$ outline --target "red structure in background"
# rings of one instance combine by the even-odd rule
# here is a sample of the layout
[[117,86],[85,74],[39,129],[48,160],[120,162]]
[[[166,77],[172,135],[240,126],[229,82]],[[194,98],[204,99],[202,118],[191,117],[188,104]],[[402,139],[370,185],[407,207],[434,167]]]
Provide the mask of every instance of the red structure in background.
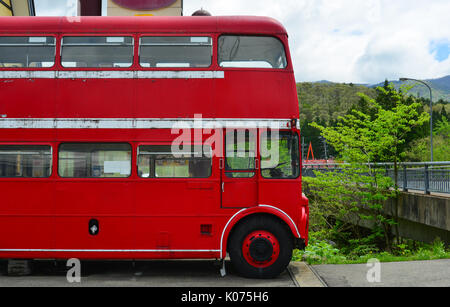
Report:
[[102,1],[100,0],[79,0],[80,8],[80,15],[83,16],[101,16],[102,14]]
[[122,6],[122,7],[134,10],[155,10],[170,6],[176,2],[176,0],[111,0],[114,2],[118,5]]
[[[113,0],[113,2],[120,6],[131,10],[142,11],[156,10],[164,8],[170,6],[176,2],[176,0]],[[102,0],[79,0],[80,10],[80,16],[102,16]]]
[[[328,164],[332,164],[335,163],[335,160],[316,160],[314,156],[314,153],[311,141],[309,145],[306,161],[305,159],[303,165],[308,168],[313,167],[323,166]],[[310,153],[312,158],[311,160],[310,158]]]

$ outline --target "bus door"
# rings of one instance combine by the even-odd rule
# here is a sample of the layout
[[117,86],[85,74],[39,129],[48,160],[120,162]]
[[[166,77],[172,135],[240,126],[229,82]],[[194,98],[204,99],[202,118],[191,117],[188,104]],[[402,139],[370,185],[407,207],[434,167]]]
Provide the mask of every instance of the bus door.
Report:
[[136,210],[136,221],[135,226],[137,234],[136,239],[137,249],[179,250],[216,249],[216,232],[213,232],[215,220],[211,215],[211,204],[220,202],[219,193],[220,177],[212,172],[212,151],[211,146],[200,144],[183,144],[183,150],[178,152],[173,149],[182,149],[169,142],[138,143],[137,152],[138,157],[137,168],[139,178],[135,184]]
[[257,170],[258,166],[257,145],[257,129],[237,129],[235,130],[227,129],[224,135],[224,148],[225,156],[223,160],[221,189],[222,191],[222,208],[246,208],[258,205],[258,191]]

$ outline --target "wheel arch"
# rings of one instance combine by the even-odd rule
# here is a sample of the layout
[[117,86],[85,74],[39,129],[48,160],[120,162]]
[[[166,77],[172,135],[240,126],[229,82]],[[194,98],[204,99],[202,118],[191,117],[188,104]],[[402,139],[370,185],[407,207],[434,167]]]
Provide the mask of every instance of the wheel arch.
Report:
[[260,215],[264,215],[269,216],[278,220],[282,222],[290,231],[293,237],[294,238],[301,239],[300,233],[296,225],[290,216],[286,213],[280,209],[272,206],[266,205],[260,205],[256,207],[243,209],[230,218],[223,231],[222,234],[220,246],[220,251],[221,259],[225,259],[229,240],[229,238],[232,232],[239,224],[252,217]]

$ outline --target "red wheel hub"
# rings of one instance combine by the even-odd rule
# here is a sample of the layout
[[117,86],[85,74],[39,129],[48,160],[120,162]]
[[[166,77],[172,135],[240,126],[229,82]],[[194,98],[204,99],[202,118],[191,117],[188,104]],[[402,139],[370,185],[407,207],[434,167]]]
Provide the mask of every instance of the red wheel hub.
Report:
[[255,267],[260,268],[264,268],[268,267],[274,263],[278,259],[280,251],[279,243],[277,239],[274,235],[269,232],[265,231],[254,231],[247,236],[243,241],[242,250],[243,256],[249,264]]

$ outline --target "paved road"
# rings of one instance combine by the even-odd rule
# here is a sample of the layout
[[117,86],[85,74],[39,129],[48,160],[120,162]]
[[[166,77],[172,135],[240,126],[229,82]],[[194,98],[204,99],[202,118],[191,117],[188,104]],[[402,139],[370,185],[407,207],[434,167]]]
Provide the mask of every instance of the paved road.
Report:
[[[443,260],[404,262],[381,263],[380,278],[380,283],[369,283],[367,280],[367,274],[370,269],[366,264],[344,265],[321,265],[313,266],[313,268],[325,282],[329,287],[450,287],[450,259]],[[373,277],[376,275],[369,275]]]
[[[250,287],[295,287],[297,282],[300,287],[311,286],[315,287],[321,285],[319,279],[315,279],[313,272],[306,270],[295,270],[297,264],[301,268],[301,263],[291,265],[292,276],[286,271],[276,279],[270,280],[257,280],[241,278],[234,273],[229,262],[227,264],[228,275],[222,278],[219,273],[219,264],[214,261],[193,260],[189,261],[154,261],[136,262],[134,267],[132,262],[123,261],[109,262],[82,262],[82,278],[79,284],[71,284],[67,282],[66,277],[67,269],[64,262],[60,262],[55,266],[55,262],[49,261],[37,262],[32,276],[20,277],[6,277],[6,262],[0,262],[0,287],[25,287],[30,286],[45,287],[49,286],[68,287],[74,286],[107,287]],[[408,262],[380,263],[380,283],[368,283],[367,274],[370,268],[366,264],[344,265],[324,265],[312,266],[313,269],[329,287],[414,287],[419,286],[450,287],[450,259],[443,260]]]
[[257,280],[241,278],[234,273],[230,263],[227,263],[227,271],[228,275],[222,278],[219,272],[220,267],[216,261],[201,261],[191,260],[189,261],[157,261],[135,262],[135,268],[132,262],[82,262],[82,276],[80,284],[69,284],[66,279],[67,269],[62,261],[56,267],[54,262],[37,262],[32,276],[22,277],[6,277],[6,262],[0,262],[0,287],[19,287],[36,286],[40,287],[55,286],[59,287],[74,286],[105,287],[228,287],[296,287],[287,270],[276,279],[270,280]]

